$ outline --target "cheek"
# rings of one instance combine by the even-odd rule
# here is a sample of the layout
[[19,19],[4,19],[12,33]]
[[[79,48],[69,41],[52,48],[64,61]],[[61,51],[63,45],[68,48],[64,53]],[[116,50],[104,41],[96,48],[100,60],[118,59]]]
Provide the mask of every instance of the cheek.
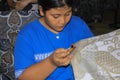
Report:
[[48,21],[46,21],[50,24],[48,25],[55,26],[57,24],[57,20],[52,19],[48,19]]
[[72,16],[68,16],[67,18],[66,16],[66,23],[68,23],[70,21],[71,17]]
[[52,26],[57,26],[59,22],[59,19],[50,18],[49,20],[49,24]]
[[71,18],[71,16],[70,16],[67,18],[68,22]]

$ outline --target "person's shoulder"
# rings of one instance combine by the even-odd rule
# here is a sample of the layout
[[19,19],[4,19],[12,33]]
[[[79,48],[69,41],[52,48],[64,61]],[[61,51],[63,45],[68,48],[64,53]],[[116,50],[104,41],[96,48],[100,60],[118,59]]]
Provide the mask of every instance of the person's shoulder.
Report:
[[83,20],[81,17],[73,15],[71,18],[72,21],[76,21]]
[[81,17],[73,15],[71,18],[70,22],[73,23],[80,23],[80,24],[85,22]]
[[85,22],[81,17],[73,15],[71,18],[70,23],[71,25],[71,23],[74,24],[84,24]]
[[30,29],[34,26],[38,24],[39,20],[38,22],[38,19],[36,19],[27,23],[21,28],[22,30],[25,29]]
[[37,20],[39,19],[36,19],[32,21],[27,23],[28,24],[23,25],[23,26],[20,30],[21,33],[30,32],[35,26],[36,25],[37,25],[39,21]]

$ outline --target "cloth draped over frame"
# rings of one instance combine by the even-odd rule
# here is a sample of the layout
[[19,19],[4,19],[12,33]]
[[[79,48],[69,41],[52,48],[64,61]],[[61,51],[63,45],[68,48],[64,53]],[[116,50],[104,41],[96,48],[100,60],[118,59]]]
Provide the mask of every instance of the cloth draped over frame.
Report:
[[79,41],[75,44],[76,46],[75,50],[71,53],[75,56],[74,57],[71,62],[73,68],[75,79],[76,80],[120,80],[120,29],[114,31],[101,35],[100,35],[90,38]]

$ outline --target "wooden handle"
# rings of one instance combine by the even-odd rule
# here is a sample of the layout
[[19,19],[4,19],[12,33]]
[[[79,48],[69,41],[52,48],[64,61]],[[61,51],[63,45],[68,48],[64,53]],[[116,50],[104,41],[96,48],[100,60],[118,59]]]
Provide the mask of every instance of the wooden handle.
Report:
[[73,44],[69,50],[70,53],[76,48]]

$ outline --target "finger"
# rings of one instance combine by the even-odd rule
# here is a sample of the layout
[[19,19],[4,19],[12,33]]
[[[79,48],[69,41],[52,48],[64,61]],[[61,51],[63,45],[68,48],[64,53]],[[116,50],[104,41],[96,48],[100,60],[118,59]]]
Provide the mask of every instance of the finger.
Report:
[[61,52],[61,58],[65,58],[69,56],[71,52],[76,48],[74,47],[72,48],[70,48],[69,50],[65,50],[62,54]]
[[70,54],[67,52],[68,51],[62,48],[61,48],[59,49],[54,52],[56,56],[56,57],[63,58],[67,56],[67,54]]
[[70,55],[70,54],[76,47],[75,46],[71,46],[71,48],[67,50],[62,54],[61,53],[62,57],[63,58],[64,58]]
[[68,48],[68,52],[70,52],[70,53],[77,47],[74,45],[73,44],[69,50]]
[[61,66],[66,66],[70,64],[70,63],[69,59],[68,61],[61,63]]
[[61,60],[61,65],[66,66],[69,64],[70,64],[71,60],[73,56],[71,55],[70,55],[65,58]]

